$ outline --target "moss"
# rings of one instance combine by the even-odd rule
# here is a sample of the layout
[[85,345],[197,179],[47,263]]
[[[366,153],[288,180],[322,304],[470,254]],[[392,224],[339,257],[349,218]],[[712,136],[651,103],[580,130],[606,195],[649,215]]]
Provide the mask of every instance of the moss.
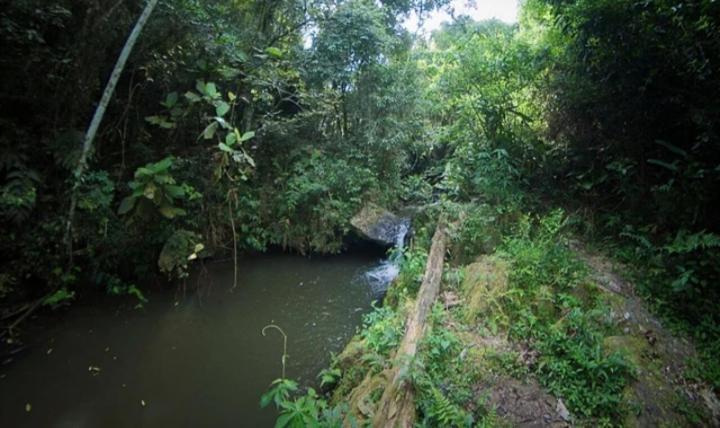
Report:
[[581,281],[574,287],[572,291],[572,295],[578,299],[581,304],[583,308],[590,308],[596,303],[597,299],[601,292],[601,291],[595,283],[588,281]]
[[368,421],[373,417],[378,399],[382,394],[388,382],[386,371],[373,375],[368,374],[347,396],[345,401],[349,404],[349,412],[359,424],[359,426],[363,426],[363,421]]
[[645,338],[628,335],[624,335],[622,336],[610,336],[605,338],[603,342],[604,348],[607,354],[611,354],[616,352],[620,354],[628,361],[633,364],[636,368],[640,368],[646,365],[642,358],[649,352],[649,346]]
[[366,351],[366,342],[359,336],[355,336],[346,346],[341,353],[337,356],[337,360],[336,364],[343,372],[356,365],[361,361],[362,356]]
[[362,358],[366,354],[367,350],[365,341],[358,336],[355,336],[338,356],[335,364],[341,371],[342,375],[333,391],[331,402],[336,403],[343,402],[353,389],[357,387],[366,375],[369,370],[363,363]]
[[620,295],[613,293],[603,293],[601,299],[601,303],[609,307],[613,312],[618,313],[623,313],[626,307],[626,298]]
[[662,372],[654,370],[640,370],[634,383],[626,388],[625,399],[633,411],[629,412],[624,422],[624,426],[645,426],[678,427],[692,425],[684,415],[687,404],[687,400],[679,396],[673,385]]
[[673,382],[662,370],[662,364],[658,364],[651,347],[645,337],[629,335],[606,337],[604,341],[605,353],[618,352],[637,369],[634,382],[626,387],[623,396],[623,401],[631,408],[623,421],[623,426],[629,427],[646,426],[661,426],[669,427],[693,425],[688,421],[701,419],[701,412],[693,407],[686,398],[679,395]]
[[363,380],[369,371],[367,367],[358,363],[358,365],[353,366],[344,371],[342,376],[332,394],[331,403],[338,404],[346,401],[348,397],[352,392]]
[[464,279],[461,286],[461,289],[466,301],[466,313],[465,320],[473,324],[482,315],[488,316],[492,315],[493,308],[497,301],[508,290],[508,266],[506,262],[496,257],[488,256],[483,256],[476,262],[466,266]]

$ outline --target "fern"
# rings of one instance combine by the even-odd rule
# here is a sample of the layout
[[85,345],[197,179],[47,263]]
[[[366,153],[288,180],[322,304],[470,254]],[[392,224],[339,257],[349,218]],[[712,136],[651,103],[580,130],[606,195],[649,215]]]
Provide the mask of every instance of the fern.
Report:
[[685,230],[680,230],[673,241],[664,247],[664,250],[669,254],[686,254],[701,250],[705,250],[720,247],[720,236],[703,231],[694,234],[690,234]]
[[637,244],[644,249],[649,250],[653,249],[654,246],[645,236],[635,233],[630,229],[626,227],[626,231],[619,233],[620,237],[628,238],[633,241]]
[[450,400],[435,386],[431,384],[425,384],[425,391],[421,406],[425,417],[425,421],[428,426],[459,427],[467,427],[472,426],[473,420],[472,416]]
[[[60,134],[58,137],[49,144],[49,149],[52,154],[56,164],[67,171],[72,171],[76,166],[81,155],[84,135],[80,132],[76,130],[70,130]],[[88,157],[92,159],[95,150],[92,147]]]
[[5,184],[0,187],[0,213],[8,220],[17,224],[21,223],[29,218],[35,205],[37,196],[37,186],[40,181],[40,177],[35,171],[26,168],[22,165],[17,165],[14,169],[8,172],[5,179]]

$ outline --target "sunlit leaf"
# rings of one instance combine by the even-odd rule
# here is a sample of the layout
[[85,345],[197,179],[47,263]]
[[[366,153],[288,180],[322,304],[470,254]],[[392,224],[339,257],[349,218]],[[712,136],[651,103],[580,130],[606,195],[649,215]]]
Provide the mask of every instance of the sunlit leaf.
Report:
[[153,200],[155,198],[157,187],[154,183],[148,183],[145,187],[143,193],[144,196],[148,199],[149,199]]
[[275,47],[267,47],[265,51],[266,53],[275,58],[281,58],[282,56],[282,51],[279,49]]
[[182,216],[186,214],[185,210],[175,207],[164,205],[159,208],[159,212],[165,217],[169,219],[173,219],[177,216]]

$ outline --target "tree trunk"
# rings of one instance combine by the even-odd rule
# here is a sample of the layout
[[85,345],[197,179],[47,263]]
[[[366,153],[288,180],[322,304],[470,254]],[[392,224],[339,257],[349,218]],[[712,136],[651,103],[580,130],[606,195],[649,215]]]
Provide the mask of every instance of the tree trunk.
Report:
[[409,378],[410,365],[417,351],[417,345],[424,333],[427,318],[433,304],[439,293],[440,285],[443,269],[446,245],[446,233],[445,226],[441,223],[437,227],[433,238],[424,276],[413,311],[408,315],[405,334],[396,354],[394,367],[391,371],[390,380],[381,398],[373,419],[373,427],[409,428],[414,426],[415,417],[414,390]]
[[104,115],[126,63],[146,23],[157,4],[159,0],[149,0],[128,38],[115,65],[98,106],[84,137],[82,152],[73,175],[74,183],[71,191],[69,212],[67,217],[64,238],[69,262],[72,266],[73,247],[73,232],[72,227],[77,204],[77,193],[87,166],[89,154],[92,148],[95,137]]

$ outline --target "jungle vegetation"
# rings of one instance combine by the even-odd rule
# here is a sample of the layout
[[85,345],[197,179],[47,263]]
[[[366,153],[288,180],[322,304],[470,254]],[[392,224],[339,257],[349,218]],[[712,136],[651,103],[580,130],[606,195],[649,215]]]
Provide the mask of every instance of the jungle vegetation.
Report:
[[[143,0],[12,0],[0,6],[0,239],[0,296],[5,334],[30,307],[50,311],[96,290],[143,299],[143,288],[185,279],[194,259],[280,248],[302,254],[340,252],[347,248],[351,217],[368,201],[392,208],[426,206],[399,281],[407,281],[387,307],[370,314],[364,334],[380,360],[397,344],[398,315],[392,302],[414,292],[436,214],[463,220],[453,243],[457,264],[497,252],[516,267],[509,286],[524,290],[524,297],[502,303],[509,309],[485,327],[508,330],[511,337],[532,339],[549,362],[534,373],[552,392],[564,396],[571,411],[595,421],[620,421],[619,396],[633,371],[620,359],[596,354],[603,330],[594,320],[603,308],[571,299],[563,290],[584,276],[558,235],[581,238],[623,264],[649,306],[676,330],[692,337],[701,353],[691,376],[720,389],[720,229],[714,207],[720,206],[720,5],[712,0],[524,0],[517,25],[458,16],[425,40],[400,25],[410,12],[421,14],[447,5],[447,0],[161,0],[148,20],[123,70],[81,175],[76,174],[88,126],[127,37],[146,5]],[[467,401],[462,387],[453,398],[436,388],[435,378],[463,379],[440,351],[457,345],[454,336],[441,328],[428,340],[420,408],[428,426],[492,419],[452,404]],[[300,403],[287,399],[297,386],[285,379],[276,384],[272,397],[285,412],[285,422],[340,417],[313,392]],[[551,314],[538,313],[531,297],[552,290],[564,299]],[[559,307],[582,338],[553,325]],[[69,238],[64,236],[73,192],[78,200]],[[554,364],[570,353],[577,358],[566,365]],[[565,380],[569,372],[584,372],[583,379]]]

